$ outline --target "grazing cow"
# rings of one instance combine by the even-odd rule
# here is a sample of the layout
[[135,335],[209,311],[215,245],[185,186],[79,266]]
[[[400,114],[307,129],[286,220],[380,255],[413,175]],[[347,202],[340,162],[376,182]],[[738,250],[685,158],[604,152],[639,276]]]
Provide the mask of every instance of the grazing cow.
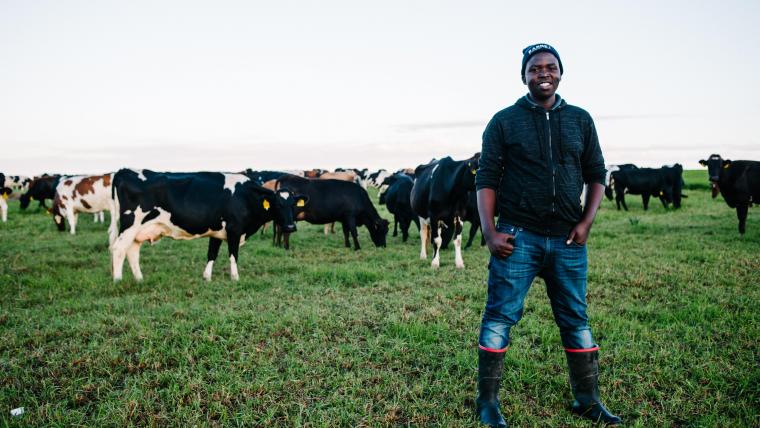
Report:
[[113,202],[111,185],[112,174],[88,176],[83,175],[63,178],[56,188],[52,209],[53,219],[60,232],[65,230],[65,219],[68,223],[71,235],[76,234],[76,227],[79,212],[95,213],[96,222],[105,209],[110,212],[111,222],[109,229],[109,243],[113,243],[116,236],[116,225],[115,218],[117,214]]
[[136,281],[143,278],[139,264],[140,246],[147,241],[153,243],[165,236],[182,240],[209,237],[207,264],[203,274],[204,279],[211,280],[213,266],[223,239],[227,241],[230,258],[230,276],[232,280],[239,280],[237,264],[239,247],[247,236],[251,236],[266,222],[272,220],[289,233],[297,230],[294,220],[294,206],[306,204],[306,199],[283,188],[276,192],[261,187],[244,175],[214,172],[176,173],[161,173],[145,170],[122,169],[115,174],[113,181],[113,196],[118,209],[120,222],[118,235],[111,247],[114,282],[122,278],[123,261],[126,256]]
[[383,183],[388,185],[387,190],[380,195],[380,203],[386,205],[390,213],[394,215],[394,224],[393,237],[396,237],[398,233],[397,228],[400,223],[402,235],[402,242],[406,242],[409,234],[408,230],[412,221],[416,224],[419,230],[420,226],[418,217],[412,212],[410,199],[411,191],[414,183],[411,177],[402,173],[398,173],[388,178]]
[[[12,189],[9,187],[7,187],[3,184],[0,188],[0,215],[2,219],[2,223],[7,221],[7,203],[6,201],[11,193],[12,193]],[[0,172],[0,183],[6,183],[6,178],[4,174]]]
[[[309,205],[300,209],[297,215],[297,220],[304,220],[312,224],[326,224],[334,222],[341,222],[343,229],[345,246],[350,248],[349,237],[349,232],[353,239],[355,251],[360,249],[357,234],[357,227],[363,225],[367,227],[373,242],[377,247],[385,247],[388,228],[388,221],[381,218],[369,198],[367,191],[357,184],[345,181],[328,179],[324,180],[312,180],[290,175],[286,175],[277,180],[277,188],[288,188],[309,198]],[[285,229],[285,248],[289,249],[289,233]]]
[[[325,172],[319,176],[319,179],[331,179],[352,182],[359,184],[357,174],[353,170],[349,171]],[[327,235],[331,232],[334,233],[334,223],[329,224],[324,224],[324,234]]]
[[756,161],[741,160],[733,161],[726,159],[717,154],[713,154],[706,160],[699,160],[700,164],[707,167],[713,198],[717,197],[718,192],[722,195],[729,207],[735,208],[737,213],[739,234],[744,235],[746,228],[746,221],[749,207],[760,200],[760,162]]
[[30,184],[32,180],[28,177],[24,176],[13,175],[13,176],[6,175],[4,182],[4,187],[10,190],[10,194],[8,194],[8,199],[15,200],[19,199],[21,195],[27,192]]
[[28,207],[32,199],[39,201],[39,206],[48,209],[45,203],[46,198],[53,200],[55,195],[55,190],[62,176],[60,175],[42,175],[44,176],[34,178],[29,185],[28,191],[20,196],[20,208],[25,209]]
[[455,161],[448,157],[423,165],[418,166],[415,171],[416,178],[410,196],[412,209],[415,214],[420,217],[421,228],[420,232],[421,240],[421,247],[420,258],[424,260],[427,256],[427,238],[430,230],[431,240],[434,244],[434,253],[431,266],[437,269],[440,265],[440,251],[443,240],[441,236],[443,227],[452,228],[455,246],[455,264],[457,268],[463,268],[464,264],[461,253],[462,229],[467,203],[467,192],[475,190],[474,178],[477,171],[480,153],[476,153],[472,158],[459,161]]
[[368,180],[368,184],[376,188],[381,188],[385,179],[392,175],[388,171],[384,169],[379,170],[370,174]]
[[[640,169],[636,165],[632,164],[622,164],[620,165],[609,165],[606,167],[605,188],[605,194],[608,199],[611,200],[613,199],[613,189],[612,174],[613,172],[622,170],[624,171],[636,169]],[[582,204],[585,203],[586,186],[584,186],[584,191],[581,197]]]
[[[668,209],[668,204],[674,200],[673,194],[673,190],[676,186],[672,181],[674,175],[662,169],[642,168],[637,169],[623,170],[614,171],[611,175],[612,186],[614,189],[617,208],[619,210],[622,203],[624,210],[628,210],[625,200],[625,194],[628,193],[642,196],[644,210],[648,209],[649,200],[652,195],[659,197],[664,207]],[[607,197],[611,199],[611,193],[607,193]]]

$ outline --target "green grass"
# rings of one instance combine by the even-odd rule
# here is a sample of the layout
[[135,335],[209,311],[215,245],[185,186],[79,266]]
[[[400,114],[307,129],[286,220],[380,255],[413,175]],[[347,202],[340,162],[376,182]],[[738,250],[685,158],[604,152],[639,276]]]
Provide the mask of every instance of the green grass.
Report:
[[[464,252],[465,270],[453,268],[453,247],[444,253],[439,271],[420,260],[417,230],[406,244],[390,236],[387,249],[374,249],[365,228],[360,232],[361,252],[343,248],[341,233],[324,238],[321,227],[300,224],[289,253],[271,246],[271,235],[252,237],[240,251],[240,282],[231,282],[224,246],[211,282],[202,281],[207,241],[164,241],[142,248],[143,283],[135,283],[127,266],[123,283],[111,283],[105,227],[81,217],[77,236],[56,232],[50,217],[37,212],[21,212],[13,201],[8,223],[0,225],[0,417],[1,425],[48,426],[54,425],[293,426],[478,426],[473,415],[477,361],[477,336],[486,294],[487,250],[476,246]],[[639,197],[628,196],[629,212],[618,211],[605,199],[589,241],[589,313],[594,334],[601,347],[601,388],[606,404],[631,426],[760,426],[759,313],[760,291],[760,212],[751,209],[744,238],[738,235],[735,212],[720,199],[710,199],[705,171],[686,171],[688,197],[680,211],[665,211],[655,200],[645,213]],[[590,426],[569,413],[570,394],[561,343],[541,281],[537,280],[528,296],[524,318],[513,331],[513,343],[506,357],[502,394],[503,409],[511,426]],[[9,410],[23,405],[27,413],[12,419]]]

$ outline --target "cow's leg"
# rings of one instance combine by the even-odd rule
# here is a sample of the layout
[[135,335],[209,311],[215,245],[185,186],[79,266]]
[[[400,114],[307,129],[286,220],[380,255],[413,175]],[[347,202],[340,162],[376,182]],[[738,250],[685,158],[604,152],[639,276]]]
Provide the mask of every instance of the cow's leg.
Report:
[[470,247],[472,244],[474,238],[477,233],[478,229],[478,225],[474,223],[472,223],[470,228],[468,241],[464,248],[466,249]]
[[643,206],[645,211],[648,210],[649,200],[650,200],[650,196],[648,193],[644,193],[642,194],[642,198]]
[[421,225],[420,232],[421,246],[420,259],[425,260],[427,256],[427,247],[428,231],[430,227],[429,223],[424,219],[420,217],[419,219]]
[[346,220],[345,220],[341,222],[344,238],[344,245],[346,248],[350,248],[349,236],[350,230],[348,224]]
[[327,236],[329,235],[330,225],[329,223],[324,225],[324,235]]
[[97,213],[92,214],[94,215],[94,219],[93,221],[94,223],[98,223],[99,221],[99,214]]
[[353,217],[349,217],[347,221],[348,227],[349,225],[349,230],[353,239],[354,245],[354,250],[360,250],[360,245],[359,245],[357,228],[356,223],[356,219]]
[[230,276],[231,280],[235,281],[239,281],[239,276],[237,264],[238,257],[239,251],[240,235],[236,233],[228,233],[228,250],[230,257]]
[[222,241],[221,239],[211,237],[209,240],[207,255],[207,264],[203,273],[203,278],[208,281],[210,281],[212,277],[212,272],[214,261],[216,260]]
[[400,222],[402,237],[402,242],[407,242],[409,235],[409,229],[411,222],[409,218],[405,215],[404,215],[400,217]]
[[434,219],[431,217],[430,225],[431,231],[431,239],[434,245],[433,246],[434,253],[433,258],[431,262],[431,267],[436,268],[440,267],[440,251],[442,244],[443,240],[441,236],[443,231],[442,226],[442,221],[438,219]]
[[133,241],[126,252],[126,256],[135,280],[138,281],[142,281],[143,277],[139,264],[140,252],[141,243]]
[[66,213],[67,219],[69,223],[70,233],[75,236],[78,216],[78,214],[74,212],[74,209],[70,207],[70,208],[66,210]]
[[112,245],[116,238],[118,232],[117,231],[117,218],[114,211],[112,209],[110,212],[110,222],[108,230],[109,238],[109,245]]
[[738,227],[740,235],[744,235],[746,230],[746,222],[748,211],[748,205],[741,204],[743,205],[737,205],[736,209],[737,215],[739,222]]
[[624,193],[622,190],[621,192],[617,192],[616,197],[616,201],[618,202],[618,206],[622,205],[623,209],[628,212],[627,204],[626,206]]
[[105,223],[105,211],[101,211],[99,214],[100,218],[100,223]]
[[0,197],[0,214],[2,218],[2,222],[7,222],[7,216],[8,206],[5,198],[4,197]]
[[[123,240],[117,239],[111,247],[112,265],[112,269],[113,281],[116,282],[120,281],[122,278],[123,266],[126,255],[126,248],[125,250]],[[125,244],[129,246],[129,243]]]
[[456,216],[454,219],[454,230],[455,262],[455,266],[460,269],[464,268],[464,264],[462,256],[462,249],[461,247],[462,241],[463,223],[460,217]]
[[397,237],[397,228],[399,221],[398,215],[394,214],[394,226],[393,237]]
[[286,233],[283,238],[284,242],[284,248],[285,250],[289,250],[289,241],[290,233]]

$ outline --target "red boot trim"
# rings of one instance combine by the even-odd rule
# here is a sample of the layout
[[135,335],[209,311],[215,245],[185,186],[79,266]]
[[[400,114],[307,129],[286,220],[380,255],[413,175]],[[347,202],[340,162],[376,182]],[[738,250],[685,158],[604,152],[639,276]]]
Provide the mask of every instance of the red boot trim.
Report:
[[575,349],[565,348],[566,353],[567,352],[576,353],[583,353],[588,352],[597,351],[600,349],[598,346],[596,347],[585,349]]
[[505,353],[508,348],[508,346],[502,349],[494,349],[485,347],[481,345],[479,345],[479,349],[483,350],[487,352],[500,353]]

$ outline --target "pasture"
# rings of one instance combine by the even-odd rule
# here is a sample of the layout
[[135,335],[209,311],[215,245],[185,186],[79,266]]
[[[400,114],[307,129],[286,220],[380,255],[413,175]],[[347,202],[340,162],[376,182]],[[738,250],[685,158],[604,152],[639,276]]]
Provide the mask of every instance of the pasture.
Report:
[[[127,268],[122,283],[111,283],[106,225],[94,224],[90,215],[80,217],[77,236],[57,232],[50,217],[32,207],[25,213],[12,201],[8,223],[0,224],[0,422],[12,426],[86,425],[259,426],[478,426],[473,412],[476,387],[478,327],[485,300],[488,252],[476,244],[464,252],[465,270],[454,269],[453,245],[442,253],[440,270],[419,259],[419,237],[415,226],[407,243],[389,234],[387,248],[374,248],[364,227],[360,232],[361,251],[345,249],[339,224],[334,235],[325,238],[322,227],[300,223],[289,253],[271,245],[271,232],[249,238],[239,253],[240,282],[230,282],[227,254],[223,246],[211,283],[203,280],[207,240],[165,241],[142,248],[143,283],[134,283]],[[617,211],[605,198],[589,240],[589,314],[594,335],[601,348],[600,385],[605,403],[630,426],[760,426],[760,290],[760,209],[751,209],[744,238],[739,237],[735,212],[719,198],[711,200],[705,171],[687,171],[683,209],[666,211],[656,200],[645,213],[639,196],[627,196],[630,212]],[[571,397],[563,351],[541,279],[536,281],[527,299],[524,319],[513,331],[513,343],[506,356],[501,396],[506,419],[513,426],[590,426],[569,413]],[[371,189],[372,199],[385,219],[392,219]],[[11,418],[10,409],[24,406],[26,414]]]

